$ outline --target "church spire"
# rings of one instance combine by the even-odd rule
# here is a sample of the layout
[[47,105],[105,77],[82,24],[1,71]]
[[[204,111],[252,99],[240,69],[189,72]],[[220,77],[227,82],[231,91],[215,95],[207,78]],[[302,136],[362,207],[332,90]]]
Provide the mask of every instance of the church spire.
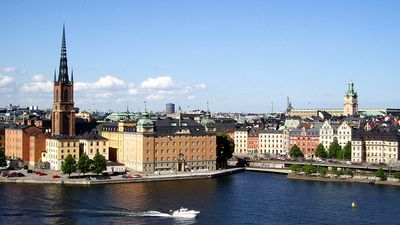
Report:
[[61,49],[61,53],[59,71],[58,82],[67,83],[69,83],[68,69],[67,60],[66,46],[65,29],[65,25],[63,25],[62,44]]
[[56,68],[54,71],[54,83],[58,82],[57,81],[56,78]]
[[73,83],[74,82],[73,69],[71,71],[71,82]]

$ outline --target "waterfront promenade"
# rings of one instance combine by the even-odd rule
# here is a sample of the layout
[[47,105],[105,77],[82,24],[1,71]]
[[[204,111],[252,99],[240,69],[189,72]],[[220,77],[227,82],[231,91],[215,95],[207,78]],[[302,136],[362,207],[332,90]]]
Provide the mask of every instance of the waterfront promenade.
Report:
[[28,174],[24,177],[16,177],[10,178],[4,177],[0,177],[0,183],[20,183],[43,184],[56,184],[79,185],[106,184],[131,183],[143,182],[160,181],[177,180],[200,179],[210,178],[227,175],[244,171],[244,168],[230,168],[232,169],[219,170],[215,171],[195,172],[186,172],[163,174],[155,174],[147,175],[143,174],[141,177],[125,178],[121,175],[113,176],[109,176],[109,179],[104,179],[98,180],[94,178],[90,179],[72,175],[70,179],[67,175],[63,175],[59,178],[54,178],[51,176],[39,176],[32,174]]

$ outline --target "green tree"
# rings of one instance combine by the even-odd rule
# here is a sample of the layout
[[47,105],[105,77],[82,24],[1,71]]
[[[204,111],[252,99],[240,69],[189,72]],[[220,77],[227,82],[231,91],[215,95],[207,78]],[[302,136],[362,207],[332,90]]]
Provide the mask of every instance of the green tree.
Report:
[[328,168],[322,167],[319,168],[319,173],[321,177],[325,177],[327,173],[328,170],[326,169]]
[[227,163],[228,159],[232,158],[234,150],[234,143],[233,139],[229,137],[226,133],[221,133],[217,135],[216,139],[217,145],[216,155],[217,169],[223,169],[227,168]]
[[304,157],[304,155],[301,151],[299,147],[295,144],[291,147],[291,148],[289,153],[290,157],[295,158],[300,157]]
[[313,165],[304,165],[302,169],[305,174],[309,175],[317,172],[317,168]]
[[342,151],[342,155],[338,156],[341,157],[343,157],[345,161],[346,160],[351,160],[351,147],[352,149],[351,143],[349,140],[343,148]]
[[6,160],[4,147],[1,147],[0,150],[0,167],[4,167],[8,165],[7,164]]
[[375,172],[375,176],[381,179],[382,180],[386,180],[386,176],[382,168],[380,168]]
[[337,138],[334,138],[334,140],[330,145],[328,149],[328,157],[331,158],[338,158],[338,153],[340,152],[341,148],[341,147],[338,142]]
[[293,172],[299,172],[301,170],[301,166],[297,164],[293,164],[288,168]]
[[88,156],[84,153],[80,156],[80,157],[77,163],[77,169],[82,173],[83,173],[84,176],[86,174],[84,173],[90,172],[91,166],[91,161]]
[[71,154],[68,154],[63,163],[61,166],[61,169],[64,174],[68,174],[70,178],[70,174],[76,171],[76,161],[72,156]]
[[316,151],[315,156],[321,158],[326,158],[327,156],[327,154],[325,148],[321,142],[317,147]]
[[99,174],[106,170],[106,161],[105,157],[97,152],[93,159],[91,169],[92,172],[98,175]]
[[398,171],[394,174],[394,178],[399,179],[400,179],[400,171]]

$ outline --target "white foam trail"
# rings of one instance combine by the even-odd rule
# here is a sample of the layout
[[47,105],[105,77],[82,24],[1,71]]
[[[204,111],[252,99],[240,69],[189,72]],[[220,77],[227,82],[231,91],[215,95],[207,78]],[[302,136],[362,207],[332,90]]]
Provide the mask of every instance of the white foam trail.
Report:
[[163,217],[184,218],[194,218],[201,212],[193,210],[188,210],[184,208],[181,208],[181,209],[173,211],[171,209],[171,214],[157,211],[153,211],[135,212],[123,210],[119,211],[115,210],[88,210],[84,209],[78,211],[80,212],[108,215],[124,216],[137,217]]

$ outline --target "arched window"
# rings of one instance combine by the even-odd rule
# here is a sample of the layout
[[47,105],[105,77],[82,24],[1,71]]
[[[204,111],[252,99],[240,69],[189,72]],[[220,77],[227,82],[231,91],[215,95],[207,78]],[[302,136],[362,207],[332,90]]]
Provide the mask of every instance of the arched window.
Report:
[[68,89],[65,89],[64,92],[63,101],[67,102],[69,98],[68,95]]
[[57,89],[56,92],[55,99],[56,97],[55,101],[56,100],[57,103],[59,98],[59,93]]

